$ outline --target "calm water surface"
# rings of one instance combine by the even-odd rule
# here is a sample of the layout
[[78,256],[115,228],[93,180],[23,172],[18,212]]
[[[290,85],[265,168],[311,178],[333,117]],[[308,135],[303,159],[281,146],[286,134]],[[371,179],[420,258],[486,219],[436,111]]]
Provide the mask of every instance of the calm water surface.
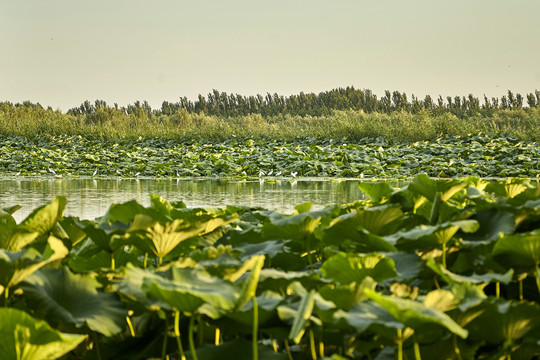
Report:
[[166,180],[144,179],[1,179],[0,184],[0,208],[18,204],[23,207],[13,215],[19,223],[36,207],[44,204],[60,195],[66,196],[68,200],[65,215],[77,216],[83,219],[92,219],[104,215],[111,203],[125,202],[134,199],[145,206],[149,206],[149,193],[155,193],[170,201],[184,201],[188,207],[222,207],[230,205],[258,206],[287,213],[294,211],[294,206],[309,201],[314,202],[314,208],[322,208],[328,205],[347,203],[363,198],[363,194],[358,188],[358,181],[354,180],[333,181],[325,180],[300,180],[293,182],[288,180],[276,181],[226,181],[205,179],[201,180]]

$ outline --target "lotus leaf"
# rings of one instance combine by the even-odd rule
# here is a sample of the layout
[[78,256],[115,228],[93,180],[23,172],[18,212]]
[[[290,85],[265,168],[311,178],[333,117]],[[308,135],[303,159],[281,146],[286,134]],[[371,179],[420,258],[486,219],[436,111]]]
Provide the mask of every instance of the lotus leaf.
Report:
[[0,326],[0,358],[7,360],[49,360],[58,359],[75,348],[85,339],[84,335],[62,333],[53,329],[44,321],[35,319],[21,310],[9,308],[0,308],[0,317],[2,320]]

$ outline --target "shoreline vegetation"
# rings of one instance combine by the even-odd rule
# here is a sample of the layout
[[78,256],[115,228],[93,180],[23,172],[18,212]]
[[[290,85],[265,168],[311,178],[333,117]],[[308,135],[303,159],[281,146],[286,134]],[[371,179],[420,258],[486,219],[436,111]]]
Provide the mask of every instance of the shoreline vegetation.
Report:
[[289,141],[301,136],[352,141],[378,137],[398,141],[417,141],[434,140],[443,135],[465,136],[482,134],[493,136],[507,135],[526,141],[540,141],[540,91],[521,96],[510,91],[501,98],[484,98],[483,104],[472,95],[433,99],[428,95],[423,101],[412,95],[409,101],[405,93],[387,91],[380,99],[369,90],[359,90],[349,87],[315,94],[300,94],[287,97],[274,94],[251,96],[214,92],[193,102],[184,97],[175,103],[164,101],[160,109],[152,109],[146,101],[138,101],[125,107],[99,100],[93,103],[86,101],[78,107],[70,109],[66,113],[26,101],[21,104],[0,102],[0,136],[22,136],[31,138],[43,135],[79,135],[87,139],[108,140],[127,138],[158,138],[185,141],[222,141],[232,138],[266,138]]

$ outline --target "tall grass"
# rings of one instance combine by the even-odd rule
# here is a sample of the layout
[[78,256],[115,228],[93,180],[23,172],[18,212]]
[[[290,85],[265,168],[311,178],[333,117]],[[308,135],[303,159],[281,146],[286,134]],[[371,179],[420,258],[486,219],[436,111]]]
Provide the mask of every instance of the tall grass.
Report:
[[408,112],[378,113],[366,113],[362,111],[334,111],[328,116],[319,117],[283,115],[264,117],[258,114],[225,118],[179,111],[172,115],[149,115],[144,113],[137,116],[112,109],[106,109],[91,115],[73,116],[49,109],[17,107],[9,109],[0,109],[0,135],[18,135],[28,137],[33,137],[44,134],[57,135],[80,135],[87,138],[102,139],[141,137],[145,138],[158,137],[182,140],[201,140],[218,141],[233,137],[267,137],[276,139],[289,140],[299,136],[353,140],[369,137],[384,137],[389,139],[417,141],[422,140],[432,140],[441,135],[467,135],[479,133],[493,135],[507,134],[528,141],[540,141],[540,108],[534,108],[511,110],[499,110],[489,117],[478,115],[462,119],[448,113],[436,116],[426,111],[418,114],[412,114]]

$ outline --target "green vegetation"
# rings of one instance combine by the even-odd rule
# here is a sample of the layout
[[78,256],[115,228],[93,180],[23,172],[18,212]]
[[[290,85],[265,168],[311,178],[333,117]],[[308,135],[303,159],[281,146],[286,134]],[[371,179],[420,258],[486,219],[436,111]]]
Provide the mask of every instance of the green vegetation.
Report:
[[433,177],[461,177],[474,175],[486,178],[516,177],[533,178],[540,177],[540,144],[533,142],[524,142],[512,137],[475,136],[471,137],[447,136],[431,141],[407,142],[392,141],[381,138],[365,138],[359,141],[352,142],[307,138],[297,138],[292,141],[279,141],[268,139],[243,139],[233,138],[223,142],[185,142],[162,139],[143,139],[91,140],[77,136],[41,136],[28,139],[20,136],[0,137],[0,175],[41,176],[83,176],[108,177],[112,176],[162,178],[192,177],[251,178],[260,176],[264,178],[291,178],[293,173],[301,177],[326,177],[359,178],[362,174],[366,178],[403,179],[424,172]]
[[540,141],[540,91],[526,95],[526,107],[523,95],[510,93],[500,98],[484,99],[483,106],[475,96],[439,98],[435,103],[428,95],[423,101],[412,96],[410,102],[404,93],[387,91],[379,100],[371,91],[348,88],[332,90],[318,94],[301,94],[284,97],[277,94],[262,96],[245,96],[214,92],[193,102],[182,97],[178,103],[164,102],[160,109],[152,109],[147,102],[136,102],[125,107],[109,106],[105,101],[85,102],[79,107],[69,110],[66,114],[28,102],[20,104],[0,103],[0,134],[6,136],[15,135],[33,137],[43,134],[58,135],[79,135],[91,139],[150,138],[157,137],[176,140],[221,141],[232,138],[264,137],[280,140],[292,140],[298,136],[339,139],[349,141],[380,137],[397,141],[412,141],[433,140],[442,135],[456,135],[463,136],[480,133],[495,136],[506,134],[527,141]]
[[311,211],[311,203],[297,205],[295,214],[287,215],[258,208],[190,209],[183,202],[170,203],[154,194],[147,209],[134,201],[112,205],[102,218],[92,221],[62,216],[66,201],[62,196],[35,211],[17,225],[11,214],[18,210],[17,205],[0,211],[0,354],[3,359],[127,359],[371,359],[375,358],[420,359],[531,359],[540,357],[540,184],[521,180],[488,182],[475,177],[435,181],[424,174],[416,177],[405,187],[396,190],[386,182],[365,182],[360,185],[369,200]]

